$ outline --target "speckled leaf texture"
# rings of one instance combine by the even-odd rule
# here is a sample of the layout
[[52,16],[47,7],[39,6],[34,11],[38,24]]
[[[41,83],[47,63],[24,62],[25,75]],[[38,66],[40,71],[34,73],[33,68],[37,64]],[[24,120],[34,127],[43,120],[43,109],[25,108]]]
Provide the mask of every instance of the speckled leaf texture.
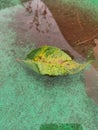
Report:
[[83,64],[80,64],[75,61],[67,54],[58,48],[53,46],[43,46],[39,48],[31,51],[27,56],[24,61],[26,64],[36,72],[43,75],[47,74],[48,75],[53,75],[55,76],[60,75],[73,74],[77,73],[82,70],[87,66],[87,63]]

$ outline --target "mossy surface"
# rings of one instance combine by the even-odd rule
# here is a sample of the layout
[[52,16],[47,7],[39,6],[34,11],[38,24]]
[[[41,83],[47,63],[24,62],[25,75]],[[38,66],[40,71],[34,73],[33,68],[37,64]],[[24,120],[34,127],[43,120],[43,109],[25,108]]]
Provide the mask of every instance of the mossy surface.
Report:
[[[14,20],[11,16],[15,15],[16,11],[22,8],[21,6],[18,6],[13,8],[8,8],[0,11],[0,130],[39,130],[41,125],[46,123],[47,124],[54,123],[58,124],[63,123],[79,123],[83,128],[83,130],[98,130],[98,108],[91,99],[87,96],[85,86],[85,82],[83,73],[81,73],[71,76],[50,77],[46,76],[42,76],[30,71],[29,69],[25,67],[21,64],[16,61],[17,57],[23,59],[26,55],[31,49],[31,43],[26,45],[26,46],[17,45],[15,44],[16,40],[16,32],[11,28],[9,28],[9,23]],[[32,49],[34,49],[34,44],[32,41]]]

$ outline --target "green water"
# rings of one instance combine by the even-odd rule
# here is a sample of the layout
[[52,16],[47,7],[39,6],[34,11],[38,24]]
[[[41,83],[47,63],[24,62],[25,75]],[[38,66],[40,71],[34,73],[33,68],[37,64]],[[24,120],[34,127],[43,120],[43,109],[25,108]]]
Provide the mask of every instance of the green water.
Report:
[[59,124],[65,124],[76,123],[80,124],[83,128],[83,130],[98,130],[98,106],[94,104],[93,100],[92,100],[88,97],[86,93],[85,82],[83,73],[80,73],[75,75],[60,77],[54,77],[42,76],[35,73],[30,70],[23,65],[17,62],[16,59],[19,58],[23,59],[30,50],[34,48],[36,43],[30,43],[24,46],[23,45],[15,44],[17,39],[17,35],[16,32],[10,27],[9,29],[9,24],[14,20],[13,17],[16,13],[16,11],[22,8],[21,6],[17,6],[13,8],[8,8],[0,11],[0,130],[40,130],[42,124],[52,124],[50,123]]

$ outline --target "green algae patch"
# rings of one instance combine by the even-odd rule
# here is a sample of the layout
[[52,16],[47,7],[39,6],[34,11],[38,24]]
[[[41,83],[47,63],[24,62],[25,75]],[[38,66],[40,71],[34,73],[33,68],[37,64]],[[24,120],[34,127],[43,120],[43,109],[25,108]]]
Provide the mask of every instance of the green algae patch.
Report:
[[81,125],[79,124],[43,124],[42,126],[41,124],[40,130],[83,130]]

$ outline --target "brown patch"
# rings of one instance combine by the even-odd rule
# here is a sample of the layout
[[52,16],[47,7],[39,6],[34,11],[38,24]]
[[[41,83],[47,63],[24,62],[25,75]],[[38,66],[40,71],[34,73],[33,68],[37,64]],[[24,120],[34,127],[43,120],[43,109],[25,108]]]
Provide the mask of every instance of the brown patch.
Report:
[[98,39],[96,39],[94,40],[96,45],[93,50],[94,50],[94,55],[97,61],[98,61]]
[[59,26],[61,31],[62,32],[64,36],[70,44],[74,49],[85,57],[87,56],[87,53],[89,49],[94,47],[94,39],[98,37],[98,22],[95,22],[92,17],[92,12],[87,12],[82,9],[75,6],[73,6],[70,4],[65,4],[65,6],[62,2],[56,1],[56,4],[53,4],[53,2],[44,1],[48,6],[53,14],[53,15]]

